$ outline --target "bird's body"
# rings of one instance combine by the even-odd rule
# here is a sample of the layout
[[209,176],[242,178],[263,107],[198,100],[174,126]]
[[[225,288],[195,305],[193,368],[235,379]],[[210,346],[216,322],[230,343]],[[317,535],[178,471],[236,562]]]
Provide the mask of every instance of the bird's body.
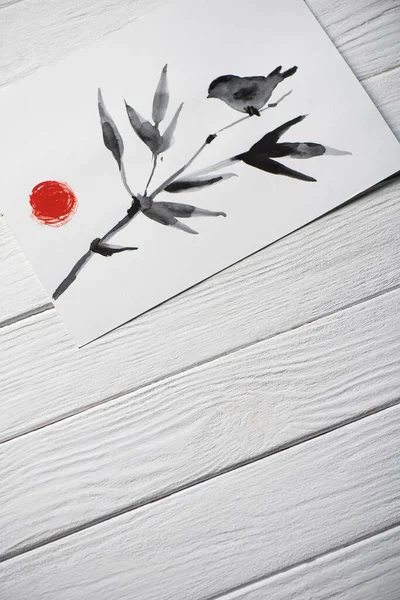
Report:
[[210,85],[208,91],[208,97],[220,99],[237,111],[251,115],[260,115],[259,111],[263,108],[270,98],[273,92],[279,83],[296,72],[297,67],[295,66],[282,73],[281,71],[282,67],[279,66],[266,77],[260,76],[241,77],[233,75],[224,75],[214,80]]

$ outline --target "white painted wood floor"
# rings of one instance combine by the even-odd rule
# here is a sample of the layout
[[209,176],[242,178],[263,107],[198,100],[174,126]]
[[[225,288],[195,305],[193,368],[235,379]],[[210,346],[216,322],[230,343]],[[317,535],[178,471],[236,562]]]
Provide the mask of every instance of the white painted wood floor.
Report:
[[[328,215],[81,350],[77,350],[18,247],[4,219],[0,217],[0,461],[0,600],[313,600],[400,600],[400,182],[395,180]],[[14,82],[149,12],[159,0],[0,0],[0,87]],[[309,4],[395,132],[400,135],[400,0],[309,0]]]

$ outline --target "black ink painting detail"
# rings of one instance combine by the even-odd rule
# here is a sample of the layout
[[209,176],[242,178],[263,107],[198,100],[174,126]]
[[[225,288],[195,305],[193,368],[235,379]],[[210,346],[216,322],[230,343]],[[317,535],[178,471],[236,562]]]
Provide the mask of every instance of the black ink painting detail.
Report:
[[[263,134],[251,147],[236,155],[196,172],[185,173],[204,150],[226,130],[254,116],[260,117],[265,110],[277,107],[291,92],[286,93],[274,102],[267,104],[277,86],[282,82],[296,73],[298,67],[294,66],[283,71],[280,65],[267,76],[257,76],[241,77],[233,75],[218,76],[208,87],[208,98],[220,99],[233,109],[246,114],[239,119],[206,136],[205,141],[188,160],[153,191],[149,191],[159,162],[174,143],[174,135],[178,129],[179,117],[183,108],[183,102],[164,127],[163,123],[167,116],[170,95],[168,86],[167,65],[164,65],[157,85],[151,109],[151,120],[141,115],[129,102],[125,101],[126,114],[134,133],[152,154],[147,182],[142,192],[133,191],[127,180],[124,159],[124,143],[121,135],[105,104],[101,91],[98,91],[98,110],[104,145],[116,162],[122,183],[129,197],[129,204],[125,215],[102,236],[95,239],[88,244],[88,250],[81,256],[53,294],[54,299],[59,298],[76,279],[79,273],[94,254],[117,260],[116,254],[141,250],[134,245],[126,247],[108,243],[113,236],[128,225],[137,216],[142,215],[161,225],[178,229],[185,233],[198,234],[196,230],[181,221],[197,217],[228,217],[224,211],[199,208],[194,205],[155,199],[161,194],[171,195],[196,191],[206,193],[208,188],[237,177],[238,173],[222,171],[228,167],[240,162],[251,168],[263,171],[271,175],[278,175],[306,182],[316,182],[315,178],[284,165],[279,159],[307,159],[328,155],[349,155],[349,152],[334,149],[320,143],[309,141],[280,141],[291,128],[305,119],[305,115],[298,116]],[[264,183],[268,191],[268,177]]]
[[296,65],[284,72],[281,72],[282,68],[280,65],[266,77],[262,76],[239,77],[232,75],[226,75],[216,78],[210,85],[208,91],[208,98],[216,98],[220,99],[233,108],[238,111],[247,113],[250,116],[255,115],[260,116],[260,111],[268,101],[278,84],[298,71]]

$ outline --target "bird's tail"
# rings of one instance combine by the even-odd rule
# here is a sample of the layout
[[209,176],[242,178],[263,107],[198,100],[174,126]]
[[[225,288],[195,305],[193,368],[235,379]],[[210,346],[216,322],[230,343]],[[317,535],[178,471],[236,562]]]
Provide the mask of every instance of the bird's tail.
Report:
[[281,76],[285,79],[291,76],[295,73],[296,73],[298,67],[297,66],[293,66],[293,67],[282,73],[281,72]]
[[277,68],[270,73],[268,77],[275,76],[273,75],[278,75],[284,79],[291,76],[292,75],[297,71],[297,66],[294,66],[286,71],[285,72],[281,72],[282,68],[282,66],[278,66]]

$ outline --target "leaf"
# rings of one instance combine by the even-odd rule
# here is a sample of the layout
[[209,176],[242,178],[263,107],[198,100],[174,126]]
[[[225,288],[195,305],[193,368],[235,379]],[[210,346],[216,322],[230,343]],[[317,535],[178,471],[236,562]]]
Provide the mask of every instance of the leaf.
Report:
[[92,243],[90,248],[93,253],[96,253],[107,257],[111,256],[116,253],[124,252],[125,251],[138,250],[138,247],[125,247],[117,245],[110,244],[104,243],[106,242],[101,242],[100,238],[96,238]]
[[242,154],[242,160],[248,165],[275,175],[281,175],[309,182],[315,182],[316,179],[292,169],[282,164],[267,157],[258,155],[254,155],[251,153]]
[[204,177],[184,177],[176,180],[167,186],[164,190],[170,193],[180,193],[190,191],[197,191],[202,188],[211,186],[224,180],[229,179],[232,177],[236,177],[237,175],[233,173],[226,173],[222,174],[215,174],[214,176]]
[[179,116],[183,106],[183,103],[181,103],[176,112],[170,123],[166,129],[162,137],[162,143],[159,150],[160,153],[164,152],[170,148],[174,142],[174,134],[177,124]]
[[221,211],[211,211],[207,209],[201,208],[191,205],[173,202],[159,202],[158,205],[163,207],[169,211],[174,217],[182,218],[201,217],[214,217],[221,216],[226,217],[226,213]]
[[153,202],[150,208],[146,210],[142,210],[142,213],[150,219],[163,225],[173,227],[192,234],[197,234],[198,232],[177,220],[168,207],[166,203]]
[[183,218],[190,218],[195,210],[195,206],[184,204],[172,202],[157,202],[156,205],[165,209],[174,217]]
[[191,173],[190,178],[201,176],[214,174],[216,170],[217,171],[229,166],[230,167],[237,162],[241,160],[241,154],[224,160],[214,164],[201,169],[195,171]]
[[153,102],[152,117],[154,122],[156,126],[164,119],[168,106],[169,100],[169,96],[167,76],[167,63],[163,69],[161,73],[160,79],[154,96]]
[[153,154],[157,154],[159,150],[163,140],[159,132],[157,127],[150,122],[144,119],[141,115],[125,102],[126,110],[132,127],[140,139],[149,147]]
[[325,146],[325,154],[328,155],[334,156],[349,155],[351,156],[353,154],[350,152],[337,149],[327,146]]
[[274,130],[268,133],[264,136],[256,143],[251,147],[249,151],[253,154],[268,154],[273,151],[274,148],[282,135],[288,131],[292,126],[302,121],[307,115],[301,115],[289,121],[278,127]]
[[341,155],[351,155],[351,152],[343,151],[328,147],[318,143],[310,142],[286,142],[288,143],[276,144],[274,151],[269,154],[269,157],[273,158],[277,158],[285,156],[289,156],[296,159],[309,159],[317,156],[328,155],[340,156]]
[[100,88],[98,90],[98,107],[102,129],[104,143],[107,149],[110,150],[118,164],[120,170],[121,169],[123,152],[124,152],[123,140],[113,120],[105,107]]
[[317,143],[309,142],[299,142],[297,143],[292,143],[291,145],[293,148],[292,152],[288,155],[293,158],[302,159],[307,159],[322,155],[326,153],[326,148],[322,145]]

